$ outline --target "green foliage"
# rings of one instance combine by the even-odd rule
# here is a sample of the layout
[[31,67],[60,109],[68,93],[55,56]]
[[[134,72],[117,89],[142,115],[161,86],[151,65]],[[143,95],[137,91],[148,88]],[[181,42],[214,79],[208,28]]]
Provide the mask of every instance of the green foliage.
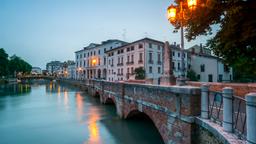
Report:
[[9,69],[11,74],[14,74],[16,71],[16,73],[20,72],[25,73],[30,73],[32,68],[32,66],[25,61],[19,57],[13,56],[15,58],[12,58],[9,62]]
[[32,69],[32,66],[28,63],[19,57],[15,56],[12,56],[9,61],[8,56],[8,55],[3,48],[0,48],[0,76],[9,76],[11,74],[13,77],[15,72],[17,73],[19,72],[26,73],[30,73]]
[[8,55],[3,48],[0,48],[0,77],[5,76],[8,74]]
[[[224,59],[225,63],[235,68],[242,73],[248,75],[256,75],[256,15],[255,11],[256,7],[256,1],[254,0],[200,0],[198,6],[192,11],[186,11],[185,14],[184,26],[186,26],[186,37],[189,41],[194,39],[198,36],[203,35],[211,35],[212,33],[212,29],[216,27],[216,35],[212,35],[212,37],[208,41],[207,45],[212,51],[213,49],[214,54]],[[178,23],[174,23],[176,30],[179,28],[180,24]],[[176,0],[176,3],[179,4],[180,0]]]
[[136,68],[135,71],[135,79],[141,80],[145,79],[145,71],[143,67],[138,67],[140,68]]
[[187,79],[188,77],[190,81],[198,81],[197,75],[196,74],[193,70],[189,70],[187,73]]

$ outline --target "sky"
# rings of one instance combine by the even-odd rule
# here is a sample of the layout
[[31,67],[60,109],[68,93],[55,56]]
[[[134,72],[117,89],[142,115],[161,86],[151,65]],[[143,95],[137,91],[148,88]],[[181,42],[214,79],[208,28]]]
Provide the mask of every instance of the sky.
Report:
[[[180,33],[173,33],[174,28],[168,21],[166,17],[166,9],[174,1],[168,0],[0,0],[0,48],[4,48],[10,56],[15,54],[28,62],[33,66],[45,68],[46,63],[55,60],[63,61],[70,60],[75,60],[75,56],[74,52],[83,48],[91,43],[99,43],[108,39],[118,39],[130,42],[138,40],[147,37],[162,41],[168,41],[171,43],[175,42],[180,43]],[[188,48],[196,44],[205,43],[208,37],[202,36],[193,41],[189,42],[185,41],[185,48]]]

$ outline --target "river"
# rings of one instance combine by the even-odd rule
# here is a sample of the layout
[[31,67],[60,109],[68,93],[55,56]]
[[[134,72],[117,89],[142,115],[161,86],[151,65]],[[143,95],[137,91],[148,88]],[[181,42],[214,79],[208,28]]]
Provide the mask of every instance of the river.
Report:
[[162,139],[154,125],[150,120],[146,119],[136,118],[125,120],[121,119],[117,116],[115,106],[113,105],[104,105],[100,103],[99,98],[93,97],[82,91],[77,88],[65,84],[61,84],[44,81],[36,81],[31,84],[0,85],[0,144],[159,144],[163,143]]

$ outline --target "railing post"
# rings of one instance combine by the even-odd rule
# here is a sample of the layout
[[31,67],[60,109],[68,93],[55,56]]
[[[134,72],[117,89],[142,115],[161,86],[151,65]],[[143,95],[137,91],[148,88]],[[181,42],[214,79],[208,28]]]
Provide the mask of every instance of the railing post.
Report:
[[205,84],[204,83],[201,87],[201,118],[206,119],[210,118],[209,117],[209,85]]
[[247,144],[255,144],[256,142],[256,124],[255,126],[256,122],[256,93],[250,93],[246,95],[246,107],[247,123]]
[[223,127],[225,131],[229,132],[233,132],[233,89],[229,87],[225,87],[223,90]]

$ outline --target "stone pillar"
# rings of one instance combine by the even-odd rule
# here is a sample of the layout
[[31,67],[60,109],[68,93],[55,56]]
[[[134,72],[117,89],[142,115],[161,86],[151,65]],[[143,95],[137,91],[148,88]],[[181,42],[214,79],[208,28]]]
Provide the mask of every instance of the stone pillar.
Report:
[[225,87],[223,90],[223,127],[225,131],[229,132],[233,132],[233,89],[229,87]]
[[165,42],[163,53],[163,76],[160,77],[160,85],[174,85],[175,83],[175,77],[173,76],[172,63],[171,58],[172,60],[172,55],[169,43],[167,42]]
[[245,143],[250,144],[255,144],[256,142],[256,124],[255,126],[256,122],[256,93],[250,93],[246,95],[246,107],[247,123],[247,142]]
[[201,118],[206,119],[210,118],[209,117],[209,85],[205,84],[204,83],[201,87]]

